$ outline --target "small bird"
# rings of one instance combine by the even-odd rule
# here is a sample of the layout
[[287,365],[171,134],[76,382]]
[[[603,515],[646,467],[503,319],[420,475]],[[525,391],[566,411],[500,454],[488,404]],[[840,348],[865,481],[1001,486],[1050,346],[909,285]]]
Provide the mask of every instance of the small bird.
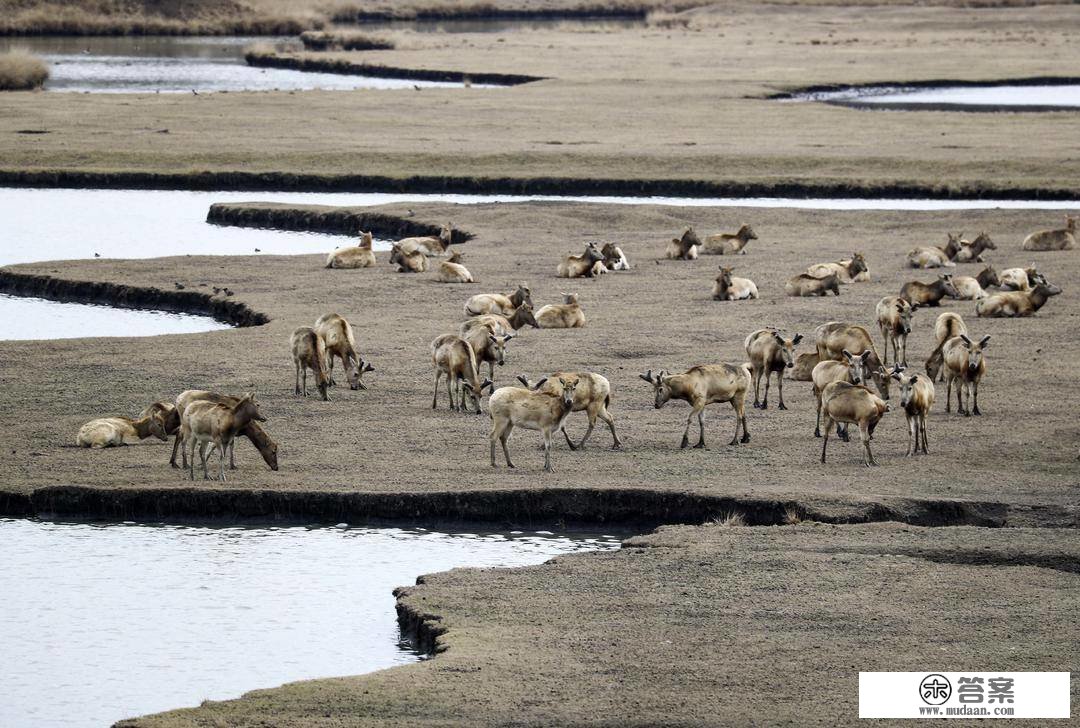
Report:
[[225,296],[233,296],[233,291],[225,287],[224,292]]
[[256,252],[257,253],[262,251],[258,248],[256,248],[255,247],[254,252]]
[[414,90],[419,91],[421,90],[421,87],[419,85],[415,85],[415,83],[413,86]]
[[186,288],[185,285],[179,282],[175,282],[174,284],[177,290],[183,290]]
[[194,89],[192,89],[192,93],[197,96],[199,95],[197,91]]
[[95,252],[94,255],[95,258],[99,258],[101,257],[99,253]]

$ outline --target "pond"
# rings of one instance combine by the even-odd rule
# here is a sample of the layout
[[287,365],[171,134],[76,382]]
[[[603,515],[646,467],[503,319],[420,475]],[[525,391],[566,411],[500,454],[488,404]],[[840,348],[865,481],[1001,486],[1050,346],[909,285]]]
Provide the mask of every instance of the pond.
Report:
[[231,527],[61,523],[0,519],[4,556],[0,571],[0,638],[4,658],[0,663],[0,726],[101,727],[126,717],[240,696],[245,691],[302,679],[358,674],[422,659],[398,633],[392,588],[413,584],[418,575],[462,567],[520,566],[540,563],[559,554],[618,548],[619,539],[604,534],[535,532],[457,533],[401,528],[323,527]]
[[430,82],[252,67],[243,58],[243,50],[252,43],[288,40],[280,38],[134,36],[118,37],[34,37],[0,38],[0,52],[13,48],[21,48],[42,56],[50,66],[51,75],[45,86],[46,91],[110,93],[179,93],[229,91],[292,90],[412,89],[416,87],[464,87],[462,83]]
[[31,340],[91,337],[150,336],[165,334],[181,334],[226,329],[230,326],[211,317],[161,311],[129,309],[98,305],[62,303],[38,298],[12,296],[0,294],[0,340]]
[[823,101],[868,108],[909,109],[916,110],[922,108],[969,110],[1044,110],[1080,108],[1080,84],[1033,85],[1029,84],[1001,84],[997,85],[966,85],[931,87],[879,86],[856,87],[832,91],[797,94],[793,100]]

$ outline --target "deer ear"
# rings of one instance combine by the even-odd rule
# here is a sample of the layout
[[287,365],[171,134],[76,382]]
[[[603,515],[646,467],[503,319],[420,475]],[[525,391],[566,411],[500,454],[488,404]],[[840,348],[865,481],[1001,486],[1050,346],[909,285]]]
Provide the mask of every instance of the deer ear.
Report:
[[498,339],[493,335],[489,333],[489,341],[492,343],[498,343]]
[[538,381],[533,385],[533,390],[537,390],[541,387],[547,382],[549,377],[545,376]]
[[519,382],[527,388],[529,388],[529,384],[527,378],[523,375],[518,375],[516,378]]
[[853,359],[853,356],[848,350],[844,349],[842,351],[842,356],[849,361]]
[[919,375],[915,374],[911,376],[910,381],[912,384],[916,383],[919,379]]
[[863,352],[860,356],[861,360],[865,363],[868,359],[872,351],[868,350]]
[[972,343],[969,337],[965,334],[960,334],[959,336],[969,349]]
[[792,340],[793,345],[796,345],[804,338],[802,334],[798,333],[796,333]]
[[979,344],[980,348],[982,348],[986,347],[991,337],[990,335],[986,335],[980,340]]
[[639,377],[645,381],[652,383],[653,379],[651,370],[648,370],[648,372],[639,374]]

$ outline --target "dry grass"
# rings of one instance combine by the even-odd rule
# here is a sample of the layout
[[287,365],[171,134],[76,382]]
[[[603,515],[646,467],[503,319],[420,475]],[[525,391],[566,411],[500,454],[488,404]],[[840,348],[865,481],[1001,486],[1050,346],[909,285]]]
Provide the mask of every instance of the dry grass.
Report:
[[723,527],[744,527],[748,525],[743,514],[738,512],[733,511],[731,512],[723,513],[708,522],[708,525]]
[[784,525],[797,525],[802,522],[802,516],[798,510],[794,507],[790,507],[785,510],[784,521]]
[[307,31],[301,34],[300,39],[306,49],[316,51],[344,50],[349,51],[385,50],[391,50],[395,48],[395,41],[358,32],[333,32]]
[[16,50],[0,55],[0,91],[25,90],[31,90],[41,88],[49,76],[49,70],[47,65],[41,58],[24,51]]

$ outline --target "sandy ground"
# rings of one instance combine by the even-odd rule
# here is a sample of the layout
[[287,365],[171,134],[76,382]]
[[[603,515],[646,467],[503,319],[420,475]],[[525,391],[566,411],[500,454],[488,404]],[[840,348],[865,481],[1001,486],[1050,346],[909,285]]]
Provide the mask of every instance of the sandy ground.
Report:
[[[438,285],[431,274],[395,274],[382,253],[377,268],[351,271],[323,269],[323,256],[78,261],[20,265],[14,270],[172,289],[175,282],[229,286],[239,300],[273,319],[265,326],[185,336],[8,343],[0,350],[0,415],[9,451],[0,463],[0,483],[18,492],[52,484],[177,488],[189,482],[166,464],[170,446],[151,440],[124,449],[92,452],[71,447],[80,424],[96,416],[136,413],[149,402],[192,388],[256,392],[270,431],[281,443],[281,471],[272,473],[242,444],[242,469],[220,488],[416,491],[597,486],[769,496],[964,498],[1009,503],[1076,505],[1080,432],[1071,405],[1080,395],[1075,379],[1058,374],[1075,353],[1080,323],[1073,287],[1080,265],[1075,251],[1033,254],[1018,250],[1025,232],[1057,223],[1061,213],[1005,211],[921,213],[669,208],[544,203],[482,206],[412,205],[417,220],[450,221],[477,238],[461,247],[478,284]],[[982,418],[943,414],[944,386],[929,422],[930,456],[907,460],[904,416],[891,412],[876,432],[874,447],[882,468],[864,469],[857,445],[832,444],[828,465],[818,463],[821,441],[813,437],[814,403],[808,382],[786,382],[787,411],[777,411],[775,385],[769,411],[749,410],[750,444],[728,446],[734,421],[728,404],[707,409],[707,451],[678,449],[688,407],[678,402],[656,412],[651,387],[637,377],[646,369],[680,371],[700,363],[745,361],[744,337],[764,325],[809,335],[826,320],[849,320],[873,328],[875,303],[910,279],[931,280],[935,274],[905,269],[905,252],[915,244],[942,243],[947,230],[989,231],[999,248],[987,255],[999,268],[1035,263],[1066,290],[1030,320],[976,320],[971,302],[946,302],[942,309],[962,313],[973,336],[993,335],[981,394]],[[612,452],[609,432],[597,428],[586,452],[570,453],[563,443],[554,454],[555,475],[542,475],[538,435],[520,431],[512,440],[517,470],[488,466],[489,417],[431,409],[433,377],[428,342],[460,325],[464,300],[476,292],[511,290],[517,280],[530,283],[536,305],[557,301],[562,291],[579,293],[588,325],[578,330],[526,330],[508,348],[507,365],[496,370],[497,385],[514,384],[514,375],[586,368],[602,373],[613,383],[611,409],[626,448]],[[377,367],[367,391],[336,390],[330,403],[294,397],[289,333],[334,310],[353,321],[362,353]],[[812,263],[838,259],[856,250],[866,254],[874,281],[845,287],[840,298],[794,299],[783,296],[783,281]],[[745,256],[656,262],[665,242],[688,222],[704,233],[736,227],[750,221],[759,235]],[[559,254],[595,239],[618,241],[635,269],[594,280],[571,281],[554,276]],[[720,262],[757,281],[760,301],[714,302],[710,290]],[[920,364],[932,348],[934,311],[918,311],[909,345],[909,363]],[[584,414],[567,421],[576,437],[583,433]],[[977,265],[962,265],[954,272],[975,274]],[[407,216],[405,206],[384,209]]]
[[[688,12],[686,27],[576,32],[564,29],[498,34],[401,34],[398,50],[350,54],[359,61],[402,67],[539,75],[549,80],[512,88],[334,92],[125,95],[15,93],[6,95],[0,119],[0,170],[154,171],[167,172],[230,171],[368,175],[661,180],[700,180],[737,184],[832,184],[855,187],[916,183],[970,191],[1017,188],[1076,190],[1080,182],[1075,113],[989,114],[860,111],[821,104],[780,103],[764,97],[804,85],[959,78],[973,80],[1075,74],[1080,54],[1072,32],[1080,15],[1076,5],[994,8],[810,7],[733,3]],[[28,128],[49,134],[18,134]]]
[[1080,543],[1075,532],[954,528],[929,530],[889,524],[844,527],[804,524],[794,527],[752,528],[666,528],[615,553],[562,557],[541,566],[512,570],[459,570],[422,578],[423,585],[406,590],[403,605],[448,631],[440,639],[441,654],[430,661],[360,677],[302,682],[248,694],[244,699],[132,721],[124,726],[264,726],[269,715],[276,726],[491,725],[689,726],[722,725],[857,725],[858,671],[1073,670],[1077,669],[1077,575],[1061,569],[1080,560]]

